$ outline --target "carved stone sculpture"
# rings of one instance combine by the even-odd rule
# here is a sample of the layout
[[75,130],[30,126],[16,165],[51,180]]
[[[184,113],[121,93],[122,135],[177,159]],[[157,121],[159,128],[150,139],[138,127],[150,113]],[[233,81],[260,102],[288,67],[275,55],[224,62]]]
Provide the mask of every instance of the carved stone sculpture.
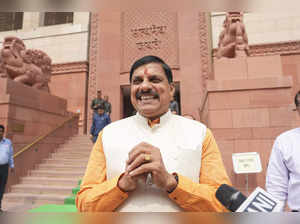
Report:
[[35,88],[49,92],[49,88],[48,84],[50,80],[51,74],[51,60],[49,56],[41,50],[27,49],[26,48],[23,41],[16,37],[6,37],[4,40],[3,47],[0,52],[0,77],[5,78],[9,78],[15,81],[31,86]]
[[227,57],[228,58],[233,58],[241,56],[249,56],[249,52],[248,39],[243,21],[243,14],[239,12],[231,12],[227,13],[226,18],[223,24],[224,30],[220,33],[218,47],[217,58]]

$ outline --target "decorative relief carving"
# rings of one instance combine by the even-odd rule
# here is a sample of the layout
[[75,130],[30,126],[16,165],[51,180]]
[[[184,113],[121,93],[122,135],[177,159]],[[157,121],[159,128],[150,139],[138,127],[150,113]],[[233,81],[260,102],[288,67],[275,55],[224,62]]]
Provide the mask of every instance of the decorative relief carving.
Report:
[[177,14],[169,12],[147,12],[146,14],[142,11],[131,11],[129,12],[122,12],[122,19],[121,29],[122,39],[122,50],[121,73],[129,72],[131,66],[134,61],[139,58],[149,54],[156,55],[162,58],[173,68],[179,68],[178,53],[178,45],[177,22]]
[[208,21],[206,13],[199,13],[199,28],[200,44],[201,66],[202,86],[202,91],[205,92],[206,88],[206,82],[209,78],[211,71],[210,51],[208,41],[209,36]]
[[249,52],[248,39],[244,23],[243,22],[243,13],[239,12],[227,12],[225,20],[223,24],[223,29],[219,36],[218,50],[217,54],[217,58],[221,58],[224,57],[229,58],[233,58],[241,56],[249,56]]
[[289,54],[300,53],[300,41],[292,41],[290,42],[281,42],[277,43],[263,44],[251,45],[250,48],[250,55],[253,56],[263,56],[268,55]]
[[0,77],[4,78],[8,78],[20,83],[30,86],[37,89],[49,92],[49,88],[48,83],[51,78],[51,58],[44,52],[40,50],[32,49],[26,49],[24,42],[20,38],[12,36],[4,37],[3,47],[0,52]]
[[135,38],[143,37],[148,36],[158,36],[162,34],[165,34],[167,29],[167,26],[160,26],[152,25],[147,27],[137,28],[131,29],[132,35]]
[[[98,37],[99,33],[99,14],[97,13],[92,13],[91,15],[91,19],[90,40],[90,51],[89,55],[90,61],[89,60],[90,66],[88,81],[88,102],[90,102],[96,97],[97,93],[96,79],[97,73],[96,75],[97,67],[97,61],[98,57],[97,57],[99,41]],[[88,110],[88,116],[87,127],[90,127],[91,125],[93,113],[92,110]]]
[[87,72],[88,70],[88,62],[86,61],[83,61],[81,62],[62,63],[54,64],[52,66],[52,75],[66,74],[71,73]]
[[[292,41],[288,42],[282,42],[263,44],[250,45],[249,55],[252,56],[260,56],[275,55],[294,54],[299,54],[300,52],[300,41]],[[216,57],[217,51],[217,49],[213,49],[213,56]]]

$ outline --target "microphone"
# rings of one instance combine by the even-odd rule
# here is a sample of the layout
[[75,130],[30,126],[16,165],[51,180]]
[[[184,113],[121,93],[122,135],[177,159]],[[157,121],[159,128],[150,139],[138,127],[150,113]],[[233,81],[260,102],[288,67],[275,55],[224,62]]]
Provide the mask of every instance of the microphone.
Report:
[[235,212],[240,206],[245,200],[246,202],[247,197],[245,196],[240,192],[234,188],[226,184],[222,184],[217,190],[216,193],[216,197],[219,201],[225,207],[229,210],[233,212]]
[[273,197],[273,196],[259,187],[256,188],[254,192],[250,194],[248,198],[241,193],[241,192],[230,186],[223,183],[216,191],[216,197],[222,205],[232,212],[279,212],[283,206],[281,202]]

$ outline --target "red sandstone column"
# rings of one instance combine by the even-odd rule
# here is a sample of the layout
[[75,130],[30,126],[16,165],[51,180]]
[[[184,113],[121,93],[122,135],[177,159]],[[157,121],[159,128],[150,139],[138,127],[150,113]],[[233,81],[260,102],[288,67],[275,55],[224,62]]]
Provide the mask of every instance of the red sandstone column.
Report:
[[178,22],[179,38],[180,80],[181,102],[182,114],[186,113],[190,113],[199,119],[198,111],[201,105],[201,100],[204,95],[206,88],[205,82],[209,75],[211,70],[211,61],[209,53],[210,52],[208,26],[209,22],[206,13],[192,12],[182,12],[178,13],[179,17]]

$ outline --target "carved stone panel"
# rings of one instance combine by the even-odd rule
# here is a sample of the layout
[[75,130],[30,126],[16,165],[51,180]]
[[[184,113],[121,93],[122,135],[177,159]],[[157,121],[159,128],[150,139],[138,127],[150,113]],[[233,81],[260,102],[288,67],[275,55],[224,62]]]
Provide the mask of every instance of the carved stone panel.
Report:
[[177,13],[167,12],[148,12],[146,13],[142,11],[129,11],[122,13],[122,23],[121,28],[122,42],[121,73],[129,72],[132,63],[139,58],[148,55],[155,55],[160,57],[173,68],[179,68],[178,51],[178,42],[177,19]]

